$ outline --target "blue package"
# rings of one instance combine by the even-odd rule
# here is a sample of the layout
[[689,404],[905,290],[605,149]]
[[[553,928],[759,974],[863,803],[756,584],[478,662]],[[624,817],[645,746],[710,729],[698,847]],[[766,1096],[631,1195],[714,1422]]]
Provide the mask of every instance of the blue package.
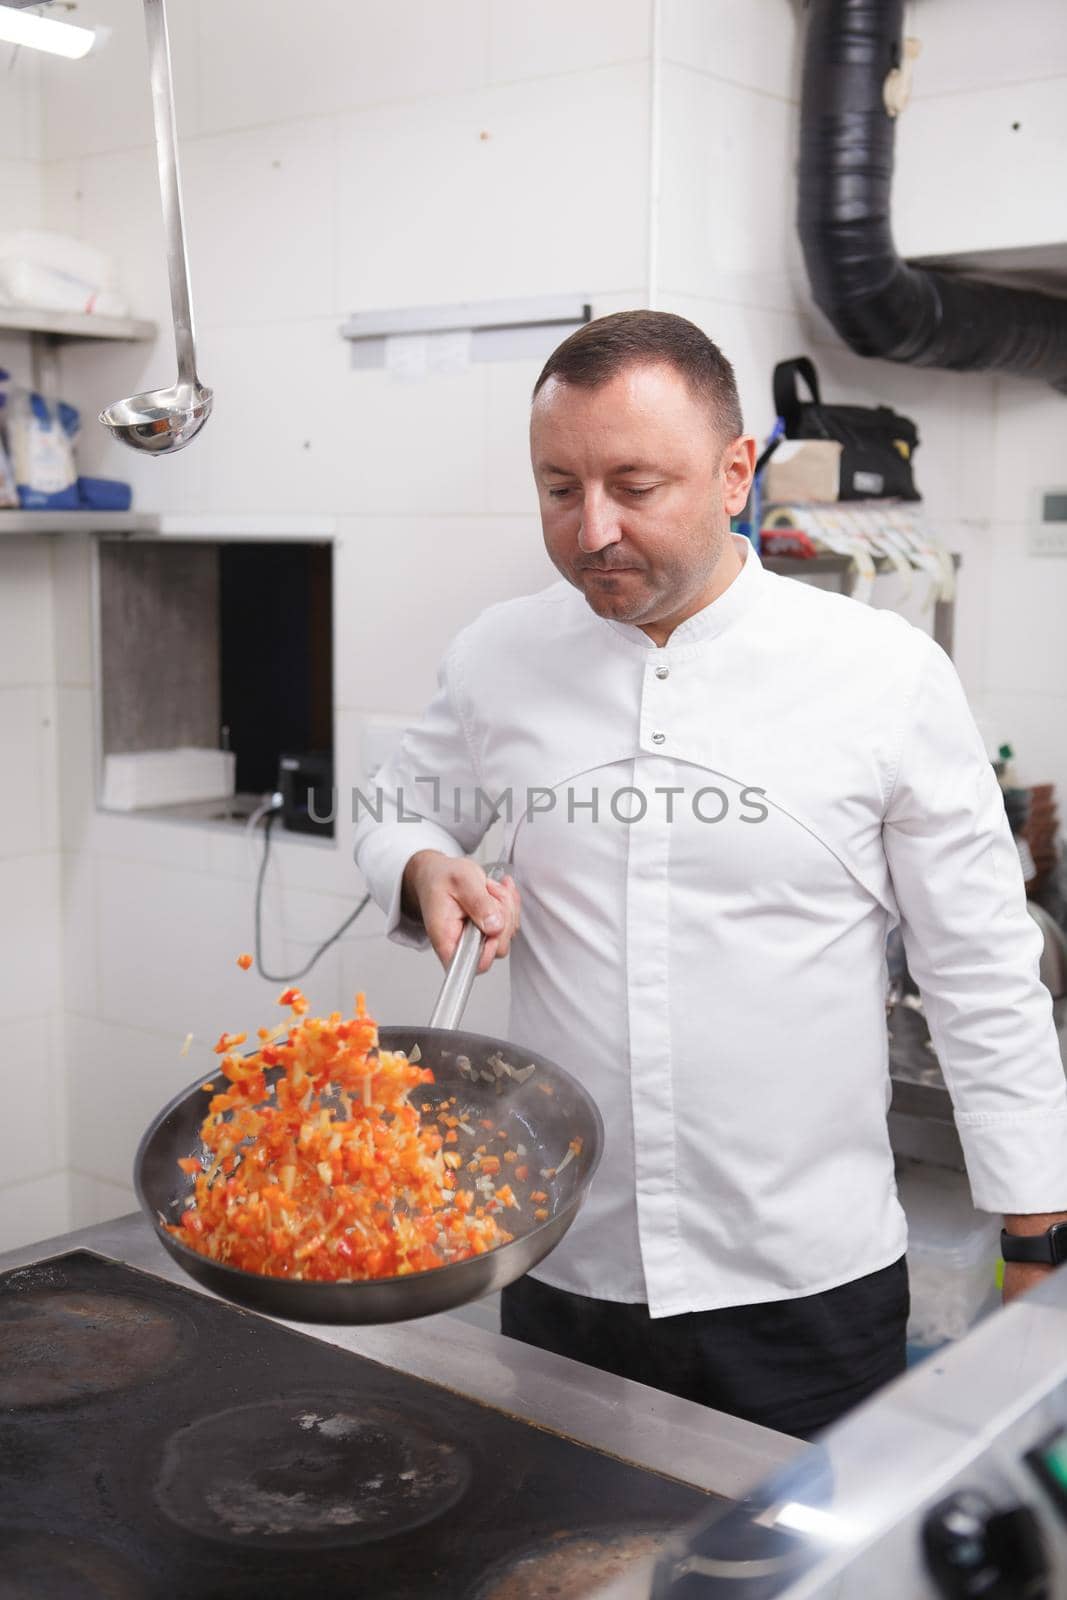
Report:
[[[53,405],[37,392],[16,389],[8,402],[8,427],[20,507],[31,510],[77,510],[79,505],[72,453],[72,442],[78,430],[79,414],[75,408],[62,402]],[[29,481],[20,481],[23,471]]]
[[130,485],[122,481],[80,476],[77,480],[78,505],[83,510],[125,512],[129,510],[132,502],[132,490]]

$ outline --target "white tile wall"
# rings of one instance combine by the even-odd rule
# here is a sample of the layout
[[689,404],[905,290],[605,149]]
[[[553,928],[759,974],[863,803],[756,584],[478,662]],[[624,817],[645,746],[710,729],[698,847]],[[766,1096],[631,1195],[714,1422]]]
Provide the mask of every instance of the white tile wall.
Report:
[[51,1174],[13,1185],[0,1185],[0,1251],[13,1250],[27,1244],[65,1234],[72,1225],[68,1176],[64,1169]]
[[339,293],[347,310],[616,288],[643,281],[646,249],[648,70],[639,62],[348,115],[339,123]]
[[[38,164],[34,161],[4,157],[0,162],[0,191],[3,195],[3,227],[5,232],[39,228],[43,225],[42,198]],[[0,149],[8,149],[12,147],[0,144]],[[0,107],[5,103],[0,96]]]
[[13,1020],[49,1017],[61,1007],[59,856],[53,852],[0,859],[0,1013],[8,1026]]
[[[178,1049],[188,1032],[212,1044],[222,1030],[254,1029],[273,1016],[280,985],[236,967],[237,954],[252,950],[253,894],[251,862],[248,878],[221,878],[216,874],[189,870],[185,863],[165,867],[118,859],[99,858],[97,887],[99,1015],[105,1020],[167,1034]],[[313,892],[283,881],[271,866],[264,897],[263,926],[267,968],[284,977],[297,970],[353,910],[361,888],[351,866],[346,870],[352,882],[338,881],[335,894]],[[341,1003],[337,948],[327,952],[307,980],[309,997],[327,1012]]]
[[[97,857],[87,849],[61,856],[62,971],[64,1012],[88,1016],[96,1016],[99,1000],[98,966],[100,951],[97,882],[101,868]],[[77,1048],[75,1038],[70,1034],[66,1041],[69,1052]]]
[[[7,1138],[0,1173],[0,1250],[63,1231],[70,1223],[66,1176],[66,1102],[62,1080],[61,967],[62,918],[60,901],[55,640],[53,626],[51,545],[47,537],[0,538],[0,790],[0,1010],[4,1017],[5,1047],[0,1066],[0,1088],[7,1111]],[[0,69],[4,86],[0,101],[0,196],[4,231],[44,225],[41,173],[41,60],[32,51],[15,52],[0,46]],[[0,362],[20,383],[30,381],[30,341],[14,335],[2,339]]]
[[[346,518],[334,565],[340,594],[360,594],[360,603],[350,616],[338,614],[335,676],[337,703],[349,709],[405,712],[425,704],[435,690],[437,668],[450,638],[485,606],[515,594],[537,592],[557,577],[545,554],[538,520],[534,517],[441,517],[433,518]],[[419,593],[434,595],[434,607],[420,612],[417,627],[408,623]]]
[[217,132],[283,122],[397,100],[424,101],[476,87],[485,81],[488,28],[487,0],[388,0],[318,0],[295,11],[288,0],[190,0],[188,10],[199,10],[200,57],[199,65],[201,131]]
[[991,584],[995,602],[987,641],[986,682],[1000,693],[1067,694],[1067,648],[1063,621],[1067,615],[1067,559],[1034,557],[1028,554],[1026,526],[996,522],[991,529]]
[[782,98],[798,99],[799,90],[802,31],[796,26],[796,8],[791,0],[760,0],[758,23],[754,24],[734,0],[662,0],[661,45],[663,60],[693,68],[721,80]]
[[76,1226],[83,1227],[111,1220],[137,1210],[137,1200],[132,1184],[113,1182],[73,1170],[70,1175],[69,1187],[71,1210]]
[[220,393],[216,409],[197,446],[202,477],[196,496],[203,509],[222,511],[268,508],[273,511],[361,510],[387,515],[421,512],[443,514],[483,509],[485,492],[484,367],[473,367],[464,373],[428,377],[425,382],[403,383],[382,369],[357,371],[349,366],[348,346],[338,337],[336,318],[273,324],[268,338],[255,326],[206,328],[201,341],[201,369]]
[[[5,44],[0,46],[0,80],[4,85],[4,92],[0,99],[0,148],[13,163],[23,161],[36,162],[41,156],[41,56],[36,52]],[[14,226],[31,226],[33,223],[18,223]],[[5,214],[5,227],[10,225]]]
[[92,557],[92,539],[85,534],[68,534],[50,540],[52,579],[52,607],[54,631],[54,671],[57,684],[67,687],[77,686],[87,688],[92,685],[92,628],[90,594],[90,573]]
[[490,0],[489,71],[493,83],[572,72],[588,67],[638,59],[650,58],[652,0],[588,0],[576,5],[573,0],[540,0],[537,6],[516,5],[513,0]]
[[[201,1075],[205,1078],[217,1059],[205,1048],[181,1058],[173,1037],[71,1013],[68,1020],[68,1066],[67,1083],[72,1134],[70,1156],[75,1172],[121,1186],[130,1185],[135,1153],[140,1137],[153,1117],[173,1096]],[[84,1218],[75,1215],[79,1226]]]
[[4,1023],[4,1048],[0,1062],[0,1093],[4,1096],[6,1136],[3,1162],[0,1166],[0,1186],[41,1178],[63,1167],[65,1160],[66,1110],[57,1017],[42,1016]]
[[794,153],[798,113],[792,104],[747,90],[667,61],[662,68],[663,100],[659,264],[659,288],[665,293],[704,296],[757,308],[792,310],[796,304],[799,252],[793,222],[795,207]]
[[188,250],[194,267],[198,326],[272,322],[329,315],[337,309],[335,290],[335,193],[337,145],[335,122],[324,118],[187,141],[184,151],[184,189]]
[[43,685],[51,682],[54,676],[50,586],[51,579],[49,545],[47,538],[29,536],[0,539],[0,684],[7,686]]
[[[150,146],[153,134],[143,7],[139,0],[91,0],[79,13],[78,21],[99,30],[93,50],[79,62],[48,57],[42,66],[44,150],[46,160],[58,160],[136,145]],[[196,5],[187,3],[167,7],[178,129],[183,137],[198,132],[197,27]]]
[[0,787],[0,859],[45,852],[57,848],[58,836],[56,765],[55,692],[51,687],[0,688],[0,727],[2,731],[4,780]]

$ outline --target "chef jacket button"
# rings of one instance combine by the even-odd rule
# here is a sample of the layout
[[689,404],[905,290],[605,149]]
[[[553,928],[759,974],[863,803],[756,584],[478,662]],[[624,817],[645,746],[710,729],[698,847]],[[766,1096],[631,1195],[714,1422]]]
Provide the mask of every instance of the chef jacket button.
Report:
[[665,734],[661,732],[654,732],[651,736],[652,743],[659,745],[665,742]]
[[655,669],[655,675],[657,679],[663,680],[668,678],[670,669],[666,666],[660,666]]

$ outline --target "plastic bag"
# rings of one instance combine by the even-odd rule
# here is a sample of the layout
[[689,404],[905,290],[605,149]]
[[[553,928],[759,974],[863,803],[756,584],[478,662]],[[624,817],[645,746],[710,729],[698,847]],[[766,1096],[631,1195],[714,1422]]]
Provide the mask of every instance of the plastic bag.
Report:
[[65,235],[39,230],[25,230],[0,235],[0,304],[56,311],[121,316],[127,314],[128,305],[117,285],[114,265],[107,255],[84,242]]
[[[19,498],[14,476],[5,446],[2,432],[0,432],[0,508],[13,508],[19,506]],[[0,427],[6,420],[6,396],[0,391]],[[0,368],[0,383],[6,382],[9,376],[7,372]]]
[[76,409],[63,402],[51,402],[35,392],[17,388],[11,394],[8,403],[8,437],[19,502],[23,509],[77,509],[79,504],[73,442],[79,426],[79,415]]

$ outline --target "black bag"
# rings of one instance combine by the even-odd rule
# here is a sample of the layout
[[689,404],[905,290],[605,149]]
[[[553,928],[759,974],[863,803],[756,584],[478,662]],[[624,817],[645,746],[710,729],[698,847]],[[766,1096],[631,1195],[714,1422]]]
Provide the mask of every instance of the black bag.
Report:
[[[915,501],[921,498],[915,486],[911,458],[920,441],[916,423],[885,406],[873,407],[823,404],[813,361],[803,356],[778,363],[774,369],[773,386],[776,415],[783,418],[787,440],[830,440],[842,444],[839,500],[887,498]],[[757,473],[767,463],[780,441],[776,440],[764,451],[757,464]],[[802,402],[798,393],[797,378],[804,381],[813,399]]]

